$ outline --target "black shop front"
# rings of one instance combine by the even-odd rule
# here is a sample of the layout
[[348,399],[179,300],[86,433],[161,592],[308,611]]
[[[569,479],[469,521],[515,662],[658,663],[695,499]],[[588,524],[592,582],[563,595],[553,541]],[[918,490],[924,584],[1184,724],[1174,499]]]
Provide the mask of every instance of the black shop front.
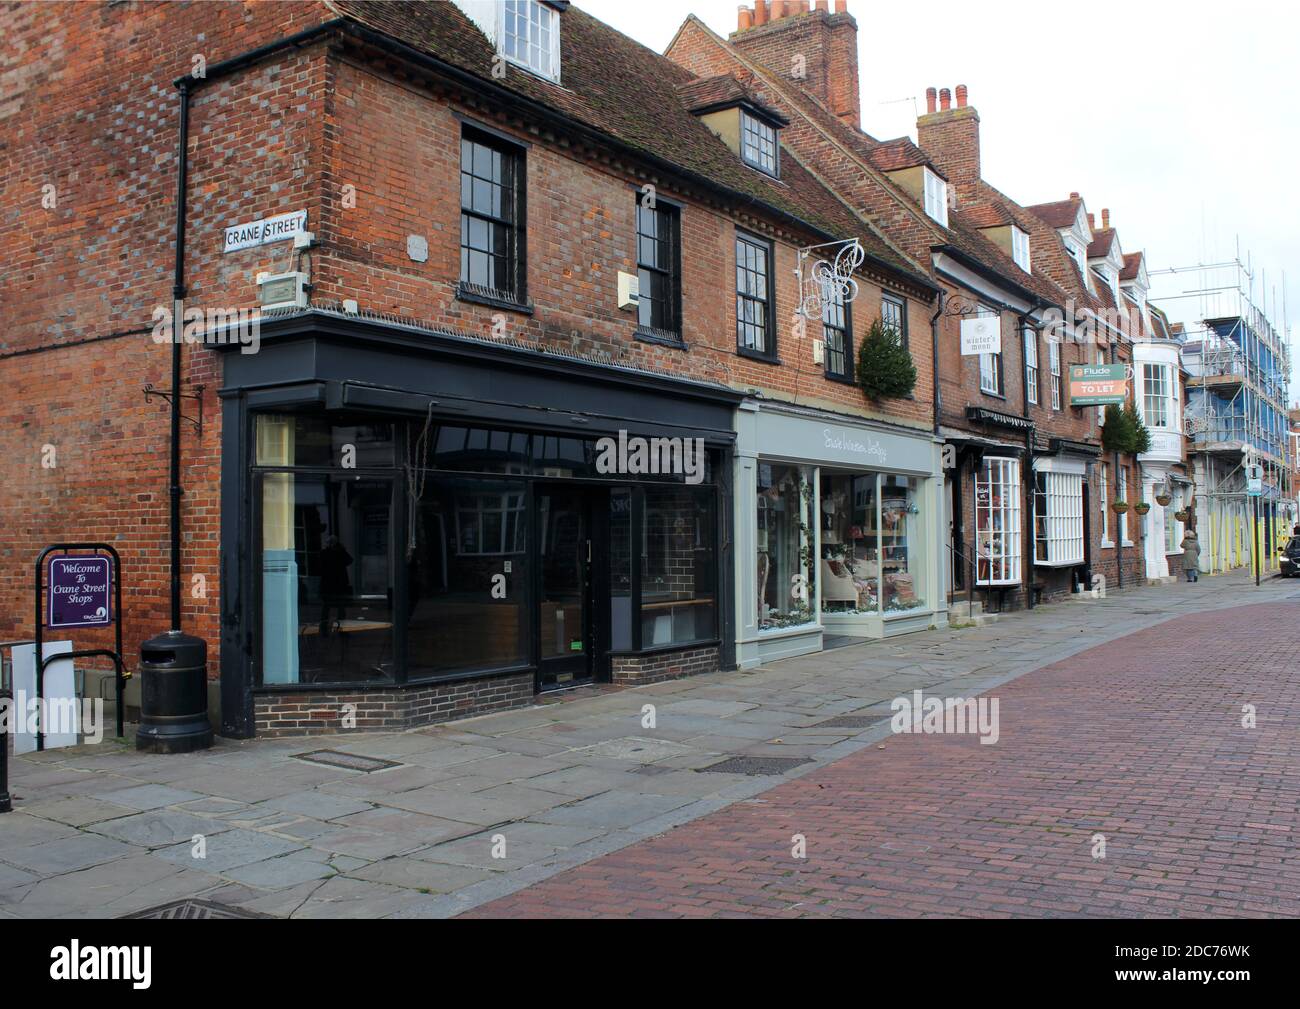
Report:
[[[603,682],[629,685],[734,666],[730,546],[722,524],[730,512],[735,394],[726,388],[585,359],[318,309],[263,321],[258,353],[226,352],[222,377],[222,732],[233,737],[409,727],[529,703],[537,692]],[[639,440],[686,447],[689,466],[644,471],[608,449]]]

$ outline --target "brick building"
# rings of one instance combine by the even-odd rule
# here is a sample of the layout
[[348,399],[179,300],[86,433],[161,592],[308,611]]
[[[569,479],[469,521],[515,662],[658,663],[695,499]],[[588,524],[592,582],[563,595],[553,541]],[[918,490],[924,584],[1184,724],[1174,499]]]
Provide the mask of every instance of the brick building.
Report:
[[[234,735],[405,725],[526,702],[537,689],[594,679],[636,684],[790,652],[820,646],[820,463],[864,459],[845,498],[864,513],[854,527],[879,552],[888,513],[889,572],[840,583],[875,611],[897,603],[921,627],[942,619],[945,603],[929,526],[937,506],[932,359],[921,342],[912,397],[868,403],[852,382],[855,348],[882,316],[896,333],[925,332],[937,285],[829,189],[785,143],[783,115],[743,83],[705,82],[566,4],[526,2],[508,26],[496,4],[100,5],[75,25],[51,8],[6,8],[4,30],[31,59],[5,109],[9,187],[28,203],[0,223],[0,253],[13,265],[0,367],[8,396],[1,438],[21,477],[4,501],[3,634],[29,633],[29,564],[45,543],[62,539],[112,541],[122,555],[128,656],[168,623],[167,412],[144,388],[168,390],[172,337],[182,340],[181,625],[206,640],[223,732]],[[858,299],[801,320],[813,247],[839,248],[856,238]],[[698,467],[659,473],[605,468],[603,444],[656,439]]]

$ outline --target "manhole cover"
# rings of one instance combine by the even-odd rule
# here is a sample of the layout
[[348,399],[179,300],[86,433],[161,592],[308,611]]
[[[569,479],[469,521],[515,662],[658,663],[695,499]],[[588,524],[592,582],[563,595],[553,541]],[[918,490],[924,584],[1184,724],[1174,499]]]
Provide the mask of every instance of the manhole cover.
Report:
[[878,715],[841,715],[815,724],[813,728],[863,728],[871,726],[883,721],[888,721],[890,716]]
[[129,919],[259,919],[272,917],[260,913],[241,910],[208,901],[196,899],[184,899],[123,916]]
[[810,758],[763,756],[736,756],[724,760],[718,763],[699,769],[700,771],[751,775],[779,776],[800,765],[811,762]]
[[329,750],[320,750],[294,755],[297,759],[329,766],[368,773],[383,769],[402,766],[400,763],[351,753]]

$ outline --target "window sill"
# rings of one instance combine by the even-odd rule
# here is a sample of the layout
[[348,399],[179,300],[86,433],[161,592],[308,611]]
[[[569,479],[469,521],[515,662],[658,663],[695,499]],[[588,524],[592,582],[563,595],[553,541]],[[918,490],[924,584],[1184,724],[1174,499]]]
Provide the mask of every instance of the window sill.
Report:
[[457,300],[475,304],[479,304],[528,315],[534,314],[534,305],[530,302],[521,302],[499,294],[493,294],[470,287],[462,282],[457,285],[455,296]]
[[768,364],[779,366],[783,363],[776,355],[759,352],[742,347],[738,347],[736,352],[738,356]]
[[1131,547],[1135,546],[1135,542],[1131,540],[1126,539],[1121,543],[1125,547]]
[[996,392],[991,392],[982,388],[981,387],[980,393],[984,396],[1005,402],[1006,398],[1005,394]]
[[1115,544],[1114,542],[1107,539],[1102,539],[1099,546],[1103,549],[1114,548]]
[[824,372],[825,378],[829,381],[851,386],[856,386],[856,380],[851,377],[829,372]]
[[687,346],[681,335],[670,331],[660,330],[645,327],[638,324],[635,328],[633,333],[634,339],[644,342],[686,350]]

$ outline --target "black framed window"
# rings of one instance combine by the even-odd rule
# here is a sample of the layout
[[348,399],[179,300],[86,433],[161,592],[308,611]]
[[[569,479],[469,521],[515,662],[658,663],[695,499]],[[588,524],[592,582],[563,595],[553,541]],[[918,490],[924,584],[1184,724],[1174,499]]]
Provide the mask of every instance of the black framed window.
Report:
[[524,260],[524,162],[522,150],[509,142],[465,126],[461,141],[461,255],[460,278],[462,289],[476,295],[520,303],[526,300]]
[[742,109],[740,114],[741,118],[741,145],[742,159],[751,166],[773,177],[779,177],[779,148],[776,128]]
[[851,381],[853,377],[853,368],[850,307],[837,288],[833,288],[831,297],[823,303],[822,316],[826,373],[828,377]]
[[739,351],[770,358],[775,357],[774,296],[772,282],[772,262],[773,248],[770,242],[738,233],[735,244],[736,262],[736,299],[737,343]]
[[642,329],[677,340],[681,340],[680,261],[680,212],[678,208],[656,199],[654,207],[645,207],[638,196],[636,208],[636,234],[639,287],[638,304],[638,324]]
[[908,337],[906,303],[904,299],[886,293],[882,295],[881,310],[881,320],[884,327],[893,329],[898,335],[900,343],[904,348],[908,348]]

